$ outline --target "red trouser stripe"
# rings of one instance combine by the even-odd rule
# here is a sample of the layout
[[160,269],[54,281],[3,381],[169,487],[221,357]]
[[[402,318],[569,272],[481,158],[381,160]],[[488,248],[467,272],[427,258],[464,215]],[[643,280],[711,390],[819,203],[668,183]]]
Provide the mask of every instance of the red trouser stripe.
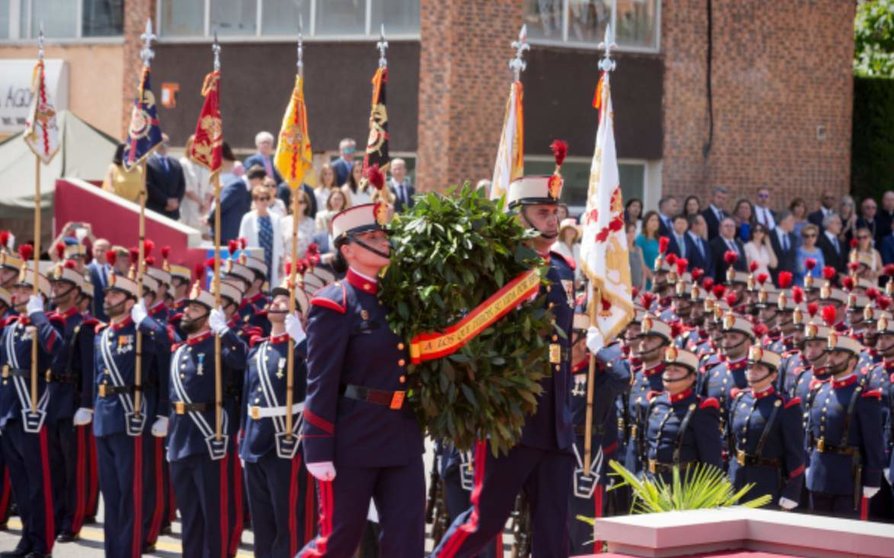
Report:
[[237,552],[243,529],[243,505],[242,501],[243,487],[243,478],[240,460],[238,458],[238,442],[234,441],[234,454],[227,460],[232,460],[233,466],[234,478],[232,479],[234,499],[233,503],[235,516],[233,531],[230,536],[229,555],[234,556]]
[[318,485],[320,494],[320,535],[314,540],[314,548],[310,549],[304,556],[311,558],[320,558],[326,555],[328,543],[328,539],[332,532],[332,516],[334,512],[334,504],[332,490],[332,481],[319,481]]
[[39,432],[40,454],[43,477],[43,486],[45,526],[46,553],[51,553],[54,545],[55,537],[55,523],[50,462],[48,446],[47,427],[42,427]]
[[315,487],[316,483],[314,478],[309,472],[305,472],[305,533],[302,544],[312,540],[315,534],[315,517],[317,510],[315,495]]
[[72,520],[72,533],[78,534],[83,524],[85,509],[87,505],[86,480],[86,472],[88,456],[87,454],[88,446],[86,438],[86,434],[87,427],[83,425],[75,427],[75,434],[77,442],[76,455],[76,474],[75,497],[75,508]]
[[143,488],[142,484],[143,446],[143,441],[142,436],[133,437],[134,445],[134,468],[133,491],[133,502],[134,504],[133,517],[132,543],[131,554],[133,558],[140,558],[142,547],[142,535],[143,507],[142,496]]
[[151,544],[155,543],[158,538],[162,519],[165,509],[163,478],[163,439],[159,437],[153,437],[152,448],[153,466],[155,489],[155,505],[149,531],[147,535],[147,542]]
[[11,485],[8,468],[4,468],[4,472],[2,480],[0,483],[0,523],[4,523],[8,520],[9,514],[11,489]]
[[[594,496],[594,501],[595,513],[594,518],[598,520],[599,518],[603,517],[603,500],[604,488],[601,484],[597,484]],[[603,542],[599,540],[594,540],[593,553],[602,553]]]
[[296,515],[298,508],[298,497],[299,487],[298,476],[300,472],[301,459],[300,454],[296,454],[291,460],[289,494],[289,514],[288,525],[290,540],[290,549],[289,556],[293,556],[297,553],[298,541],[298,528]]
[[469,535],[477,529],[479,514],[479,502],[485,474],[485,469],[487,454],[487,444],[485,440],[476,442],[474,469],[474,485],[470,500],[473,506],[473,511],[466,523],[458,527],[444,545],[440,554],[437,558],[453,558]]
[[220,480],[219,484],[220,496],[220,522],[221,544],[221,558],[227,558],[229,549],[227,544],[229,519],[228,508],[228,481],[227,468],[229,457],[229,453],[219,462],[220,470]]

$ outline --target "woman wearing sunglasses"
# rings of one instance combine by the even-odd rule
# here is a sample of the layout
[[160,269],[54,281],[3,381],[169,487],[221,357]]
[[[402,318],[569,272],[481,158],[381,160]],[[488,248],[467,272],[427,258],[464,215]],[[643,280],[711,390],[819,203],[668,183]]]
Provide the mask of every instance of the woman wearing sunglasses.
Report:
[[[819,229],[816,225],[808,224],[803,227],[801,232],[802,240],[802,245],[797,249],[796,264],[796,274],[795,281],[797,286],[804,286],[804,279],[808,274],[812,275],[815,279],[821,279],[822,275],[822,270],[825,265],[825,261],[821,249],[816,245]],[[807,260],[813,260],[815,264],[812,269],[808,269]]]
[[849,262],[858,262],[857,274],[861,278],[867,279],[874,283],[877,280],[883,265],[881,256],[878,250],[875,249],[873,236],[871,230],[868,228],[861,227],[856,229],[854,236],[856,242],[849,255]]
[[280,217],[269,211],[274,202],[273,194],[268,186],[264,184],[258,184],[252,188],[252,210],[242,216],[239,231],[239,237],[245,238],[247,247],[260,247],[264,249],[264,259],[269,271],[269,281],[271,285],[278,285],[280,281],[279,276],[284,252],[283,237]]

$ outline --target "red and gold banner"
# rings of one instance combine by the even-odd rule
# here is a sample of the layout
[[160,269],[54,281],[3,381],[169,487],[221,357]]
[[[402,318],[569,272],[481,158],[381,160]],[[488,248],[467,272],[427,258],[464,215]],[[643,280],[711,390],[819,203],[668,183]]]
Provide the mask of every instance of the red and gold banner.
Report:
[[194,140],[188,155],[197,163],[207,168],[213,173],[219,171],[222,161],[222,148],[223,142],[222,121],[220,109],[219,87],[220,71],[214,71],[206,75],[202,89],[204,101],[197,123]]
[[307,115],[303,90],[303,78],[298,74],[292,94],[283,119],[274,160],[277,170],[292,190],[296,190],[301,187],[305,175],[312,167],[312,149],[308,131]]
[[410,344],[411,361],[415,364],[448,356],[456,352],[472,339],[527,299],[535,295],[540,288],[540,276],[538,270],[530,270],[519,275],[482,303],[457,323],[442,332],[428,332],[420,334],[413,338]]

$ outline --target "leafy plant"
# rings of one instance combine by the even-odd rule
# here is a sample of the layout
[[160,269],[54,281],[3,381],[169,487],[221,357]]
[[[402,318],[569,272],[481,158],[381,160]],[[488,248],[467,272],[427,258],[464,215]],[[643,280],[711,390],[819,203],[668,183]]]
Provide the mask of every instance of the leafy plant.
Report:
[[746,502],[740,502],[753,487],[753,483],[748,484],[738,491],[734,490],[732,483],[723,471],[709,464],[699,463],[687,469],[682,476],[678,466],[673,468],[673,478],[671,483],[666,483],[660,478],[652,478],[641,479],[616,461],[612,460],[610,464],[615,476],[621,477],[621,482],[614,485],[611,489],[630,486],[633,494],[631,513],[636,514],[725,507],[739,505],[750,508],[763,507],[772,501],[770,495],[764,495]]
[[[441,331],[455,323],[523,271],[538,269],[544,278],[546,270],[540,257],[525,243],[532,236],[512,215],[505,212],[502,201],[490,201],[483,190],[475,190],[466,183],[460,190],[453,186],[445,196],[432,193],[418,199],[413,209],[394,218],[390,231],[393,244],[392,261],[382,281],[382,301],[392,309],[389,315],[391,329],[407,340],[422,332]],[[550,372],[543,332],[550,331],[552,316],[545,306],[545,295],[524,303],[493,324],[452,355],[410,366],[410,402],[434,439],[450,439],[460,450],[469,450],[478,439],[488,438],[494,454],[508,451],[519,439],[526,416],[535,412],[541,388],[538,382]]]
[[871,77],[894,77],[894,0],[861,0],[857,5],[855,21],[855,39],[854,70],[857,75]]

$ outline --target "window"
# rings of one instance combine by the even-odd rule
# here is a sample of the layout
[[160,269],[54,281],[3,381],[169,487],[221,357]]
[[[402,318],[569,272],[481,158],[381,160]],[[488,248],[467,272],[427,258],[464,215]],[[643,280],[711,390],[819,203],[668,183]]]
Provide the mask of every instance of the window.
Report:
[[299,19],[303,22],[303,37],[345,38],[349,37],[378,38],[381,25],[384,21],[387,36],[418,36],[420,0],[157,0],[161,36],[178,38],[197,37],[211,37],[216,32],[222,36],[269,37],[295,37],[299,30]]
[[532,41],[554,45],[568,44],[575,47],[588,46],[594,48],[604,39],[606,26],[611,23],[616,44],[622,49],[652,51],[658,51],[659,9],[659,0],[524,0],[524,19],[528,29],[528,34]]
[[124,0],[0,0],[0,39],[36,39],[42,23],[46,37],[50,40],[101,37],[120,37],[123,33]]
[[[30,14],[26,14],[26,9],[22,13],[22,28],[21,36],[35,38],[39,35],[40,25],[43,24],[45,35],[50,38],[72,38],[77,37],[77,4],[68,0],[30,0]],[[26,15],[31,16],[25,20]],[[26,30],[26,25],[31,28]]]
[[0,0],[0,39],[9,39],[10,14],[10,0]]
[[84,0],[82,16],[82,37],[100,37],[121,35],[123,31],[123,0]]

